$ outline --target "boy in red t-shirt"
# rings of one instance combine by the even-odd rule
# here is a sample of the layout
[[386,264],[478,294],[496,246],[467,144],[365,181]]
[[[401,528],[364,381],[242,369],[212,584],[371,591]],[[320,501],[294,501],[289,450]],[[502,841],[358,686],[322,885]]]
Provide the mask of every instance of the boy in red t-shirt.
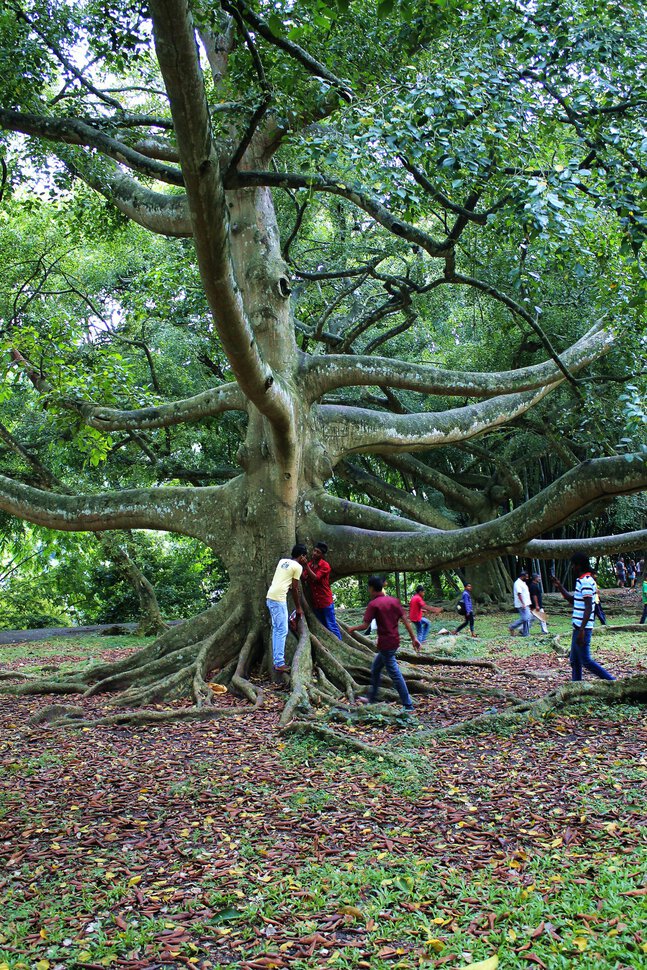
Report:
[[425,642],[429,632],[431,624],[424,614],[429,615],[436,615],[442,612],[441,608],[427,605],[423,599],[424,589],[423,585],[418,585],[414,594],[411,598],[409,605],[409,618],[416,628],[417,633],[417,637],[421,644]]
[[339,639],[342,639],[341,631],[336,620],[330,581],[331,567],[324,557],[328,550],[326,542],[316,542],[309,560],[305,565],[303,578],[309,585],[314,613],[322,624]]
[[412,624],[406,616],[400,602],[397,598],[386,595],[383,591],[384,579],[378,576],[371,576],[368,582],[368,588],[370,600],[366,608],[362,623],[348,629],[350,633],[361,630],[366,632],[374,618],[377,624],[377,652],[371,668],[371,688],[367,699],[369,703],[375,703],[379,689],[382,670],[385,666],[391,678],[405,710],[413,710],[413,704],[407,687],[395,657],[400,641],[398,624],[402,621],[410,634],[413,645],[418,653],[420,649],[420,642],[416,637]]

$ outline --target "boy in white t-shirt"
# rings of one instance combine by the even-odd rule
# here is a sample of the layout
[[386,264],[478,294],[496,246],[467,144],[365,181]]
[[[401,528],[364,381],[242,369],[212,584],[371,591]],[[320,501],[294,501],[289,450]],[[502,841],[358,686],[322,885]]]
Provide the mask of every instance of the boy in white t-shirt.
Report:
[[267,593],[266,602],[272,619],[272,648],[274,669],[279,672],[289,672],[290,668],[285,662],[285,644],[288,632],[287,592],[291,589],[294,603],[298,618],[302,616],[299,585],[304,565],[307,561],[307,548],[302,544],[296,544],[292,549],[291,558],[283,558],[278,562],[272,582]]

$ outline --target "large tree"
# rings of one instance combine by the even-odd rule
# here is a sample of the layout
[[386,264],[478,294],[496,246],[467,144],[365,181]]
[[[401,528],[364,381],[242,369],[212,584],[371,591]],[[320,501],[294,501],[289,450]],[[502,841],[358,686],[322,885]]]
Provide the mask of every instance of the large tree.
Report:
[[[248,672],[269,644],[264,592],[276,562],[298,540],[329,542],[336,575],[391,569],[432,569],[483,562],[507,552],[547,557],[569,554],[570,543],[537,538],[601,498],[636,493],[647,485],[647,471],[641,453],[591,457],[504,514],[492,497],[480,501],[433,466],[433,449],[465,442],[518,419],[563,384],[586,418],[588,403],[583,374],[611,352],[596,374],[621,374],[623,341],[639,334],[644,286],[639,257],[646,224],[639,205],[646,184],[640,119],[645,100],[641,55],[643,18],[639,4],[607,9],[579,0],[556,5],[307,2],[303,4],[151,0],[146,11],[136,4],[10,2],[2,15],[4,58],[0,125],[8,135],[3,187],[20,199],[20,173],[41,191],[48,177],[58,186],[60,206],[85,197],[75,186],[88,186],[125,217],[152,233],[177,240],[176,291],[167,299],[167,315],[185,314],[194,328],[188,366],[211,377],[209,386],[187,397],[166,399],[148,346],[128,329],[130,286],[121,279],[102,299],[114,315],[101,340],[139,346],[148,357],[149,381],[114,387],[99,367],[72,386],[73,365],[105,319],[88,296],[85,340],[48,342],[31,315],[56,295],[47,283],[59,270],[45,255],[17,289],[4,329],[12,389],[27,388],[34,403],[94,434],[104,458],[116,440],[140,446],[149,461],[172,454],[172,433],[200,427],[203,443],[218,433],[220,416],[238,412],[236,467],[223,469],[221,485],[160,471],[161,484],[103,490],[111,478],[98,472],[88,490],[35,487],[0,476],[0,509],[61,531],[152,529],[194,536],[213,549],[229,570],[230,585],[221,602],[126,660],[25,690],[118,691],[127,707],[192,694],[197,717],[210,706],[209,673],[256,700]],[[299,703],[354,692],[367,672],[368,648],[348,636],[339,644],[311,619],[299,632],[286,719]],[[376,455],[470,508],[474,523],[461,528],[417,494],[382,491],[378,507],[344,499],[343,481],[366,473],[354,461]],[[491,332],[520,333],[533,360],[516,367],[505,350],[485,369],[474,369],[460,316],[478,308],[483,345]],[[576,318],[577,339],[566,345],[554,282]],[[596,550],[635,547],[645,531],[595,541]],[[461,366],[441,366],[444,350],[454,342]],[[431,687],[428,673],[411,676],[414,691]],[[152,314],[161,301],[152,288],[147,306]],[[203,288],[196,301],[192,260]],[[365,491],[380,489],[375,475]]]

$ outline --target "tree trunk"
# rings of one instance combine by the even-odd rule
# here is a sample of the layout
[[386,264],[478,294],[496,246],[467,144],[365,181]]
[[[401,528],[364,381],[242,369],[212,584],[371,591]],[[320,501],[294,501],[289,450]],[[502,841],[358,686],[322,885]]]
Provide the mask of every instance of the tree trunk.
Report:
[[512,582],[500,559],[495,559],[487,562],[470,564],[465,567],[465,581],[472,584],[473,589],[472,594],[476,602],[483,603],[505,603],[510,601],[512,589]]
[[139,621],[136,630],[137,635],[145,636],[156,635],[168,629],[168,625],[162,618],[154,587],[130,556],[125,548],[121,546],[114,536],[107,536],[102,539],[102,544],[107,554],[123,573],[137,595],[139,604]]

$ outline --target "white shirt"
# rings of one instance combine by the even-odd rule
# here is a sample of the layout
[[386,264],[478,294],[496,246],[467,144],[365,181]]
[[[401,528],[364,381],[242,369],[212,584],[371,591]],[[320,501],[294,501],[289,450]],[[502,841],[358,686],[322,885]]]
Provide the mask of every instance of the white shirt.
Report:
[[518,578],[515,582],[513,587],[514,599],[514,607],[517,608],[526,607],[531,605],[531,600],[529,590],[527,584],[522,578]]
[[276,568],[272,582],[266,594],[266,598],[280,602],[286,602],[287,594],[290,588],[293,579],[299,580],[302,574],[303,568],[301,564],[289,558],[285,558],[280,560]]

